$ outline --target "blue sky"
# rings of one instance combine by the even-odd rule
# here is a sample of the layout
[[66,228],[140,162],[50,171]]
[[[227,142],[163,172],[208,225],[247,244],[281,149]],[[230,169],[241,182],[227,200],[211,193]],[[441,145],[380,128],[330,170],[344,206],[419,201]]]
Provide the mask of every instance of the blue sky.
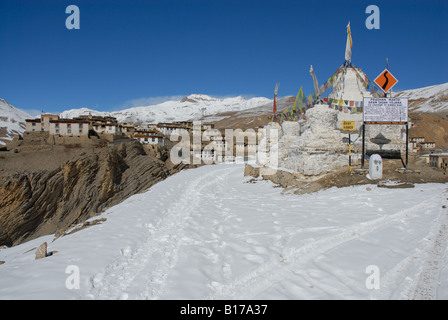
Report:
[[[335,1],[195,0],[133,1],[115,0],[69,0],[0,0],[0,97],[20,109],[53,112],[74,108],[86,107],[104,111],[163,101],[169,98],[198,93],[221,97],[242,95],[247,97],[260,96],[272,98],[275,84],[280,83],[279,96],[296,95],[301,85],[307,95],[313,92],[313,85],[309,70],[312,64],[320,84],[329,78],[344,61],[346,38],[346,25],[350,20],[353,38],[352,63],[361,68],[372,81],[386,66],[386,56],[389,60],[390,70],[399,80],[393,91],[410,89],[448,82],[448,0],[406,1],[362,1]],[[64,24],[68,16],[65,12],[67,5],[77,5],[80,10],[80,30],[68,30]],[[380,30],[368,30],[365,25],[367,17],[366,6],[376,4],[380,10]]]

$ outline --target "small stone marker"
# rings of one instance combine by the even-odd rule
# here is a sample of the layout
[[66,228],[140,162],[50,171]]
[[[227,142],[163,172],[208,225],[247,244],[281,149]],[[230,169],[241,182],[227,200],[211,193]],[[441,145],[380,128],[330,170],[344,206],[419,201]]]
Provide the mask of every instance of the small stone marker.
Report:
[[369,173],[368,178],[372,180],[382,179],[382,175],[383,167],[382,160],[381,156],[377,154],[373,154],[370,158],[369,163]]

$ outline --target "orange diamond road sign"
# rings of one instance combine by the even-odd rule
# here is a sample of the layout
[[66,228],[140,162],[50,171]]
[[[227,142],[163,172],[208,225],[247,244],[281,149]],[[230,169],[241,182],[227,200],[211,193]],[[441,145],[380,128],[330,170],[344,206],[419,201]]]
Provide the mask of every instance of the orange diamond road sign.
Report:
[[382,90],[385,93],[387,93],[398,81],[389,71],[388,69],[385,69],[374,81]]

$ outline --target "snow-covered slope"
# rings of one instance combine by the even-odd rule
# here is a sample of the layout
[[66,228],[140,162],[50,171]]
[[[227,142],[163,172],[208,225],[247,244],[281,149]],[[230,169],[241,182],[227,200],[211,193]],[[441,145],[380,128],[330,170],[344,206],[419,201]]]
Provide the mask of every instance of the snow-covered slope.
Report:
[[448,111],[448,82],[443,84],[437,85],[416,89],[408,90],[392,94],[394,97],[407,98],[409,99],[409,107],[410,111],[421,112],[444,112]]
[[22,134],[25,130],[25,119],[32,118],[32,116],[24,111],[23,111],[12,106],[6,101],[0,98],[0,145],[5,143],[4,141],[12,139],[15,134]]
[[[5,261],[0,267],[0,299],[242,299],[448,299],[448,247],[447,184],[421,184],[412,189],[394,189],[380,188],[375,185],[334,188],[307,195],[289,194],[260,178],[256,183],[243,176],[244,164],[221,164],[183,171],[154,186],[147,192],[133,196],[91,220],[106,218],[104,222],[53,241],[53,236],[47,236],[10,248],[0,250],[0,260]],[[49,244],[48,251],[59,251],[52,256],[34,261],[36,247],[45,241]]]
[[[201,120],[205,122],[214,122],[219,128],[239,128],[244,129],[258,127],[263,127],[268,122],[267,117],[272,114],[273,108],[273,101],[269,100],[268,102],[259,106],[241,111],[220,113],[205,117]],[[277,105],[279,112],[294,105],[295,97],[291,96],[285,96],[287,97],[278,98]]]
[[192,120],[198,120],[206,116],[227,112],[239,111],[254,108],[269,103],[270,99],[261,97],[248,99],[241,97],[224,98],[220,99],[211,97],[206,95],[196,94],[192,94],[178,101],[167,101],[156,105],[136,107],[114,112],[101,112],[85,108],[68,110],[61,113],[62,118],[70,118],[81,115],[86,115],[90,113],[93,115],[109,115],[117,118],[119,122],[150,123],[179,121]]

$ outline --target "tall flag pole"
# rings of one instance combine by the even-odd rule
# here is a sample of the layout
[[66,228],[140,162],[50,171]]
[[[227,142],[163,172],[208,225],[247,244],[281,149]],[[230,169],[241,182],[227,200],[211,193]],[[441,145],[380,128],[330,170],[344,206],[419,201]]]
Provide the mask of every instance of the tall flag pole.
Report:
[[352,45],[352,39],[350,25],[350,21],[347,26],[347,38],[345,55],[345,59],[348,63],[350,65],[351,63],[352,50],[351,52]]
[[273,114],[275,115],[277,111],[276,105],[276,101],[278,89],[278,85],[279,86],[277,82],[275,89],[274,95],[273,110]]
[[320,97],[320,93],[317,78],[314,72],[312,65],[310,67],[310,75],[312,76],[313,80],[314,90],[316,97]]

